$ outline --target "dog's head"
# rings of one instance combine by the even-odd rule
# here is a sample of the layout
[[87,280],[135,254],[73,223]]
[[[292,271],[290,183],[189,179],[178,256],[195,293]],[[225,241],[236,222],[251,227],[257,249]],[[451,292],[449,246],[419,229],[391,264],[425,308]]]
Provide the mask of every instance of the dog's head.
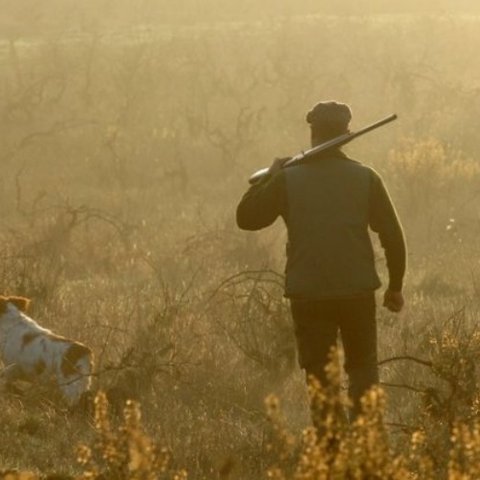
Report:
[[8,307],[9,303],[15,306],[19,311],[26,312],[31,301],[27,298],[18,296],[0,296],[0,315],[6,312]]

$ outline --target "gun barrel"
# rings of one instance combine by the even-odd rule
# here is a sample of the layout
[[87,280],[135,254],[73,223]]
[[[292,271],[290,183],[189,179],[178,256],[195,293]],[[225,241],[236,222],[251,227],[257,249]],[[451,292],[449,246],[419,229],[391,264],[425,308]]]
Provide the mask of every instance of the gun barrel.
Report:
[[[301,153],[297,154],[283,165],[283,168],[288,168],[317,154],[322,151],[324,151],[333,147],[338,147],[346,144],[356,138],[393,121],[398,118],[396,114],[393,114],[385,118],[363,128],[355,132],[344,134],[337,137]],[[268,175],[269,168],[264,168],[257,171],[249,177],[249,184],[256,184]]]

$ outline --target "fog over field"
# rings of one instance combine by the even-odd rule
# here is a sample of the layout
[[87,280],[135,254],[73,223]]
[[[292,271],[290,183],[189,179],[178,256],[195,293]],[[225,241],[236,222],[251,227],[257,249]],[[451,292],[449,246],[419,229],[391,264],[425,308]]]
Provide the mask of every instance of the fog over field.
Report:
[[[244,0],[44,1],[2,0],[0,19],[0,279],[3,294],[32,298],[30,315],[44,327],[90,346],[96,358],[92,397],[83,411],[71,413],[52,386],[18,381],[14,389],[0,387],[0,471],[4,478],[107,478],[316,480],[333,478],[480,479],[480,441],[478,367],[480,356],[480,154],[478,129],[480,106],[480,4],[472,0],[342,0]],[[373,167],[383,177],[401,218],[408,246],[408,271],[405,283],[406,308],[398,316],[378,307],[379,354],[382,389],[367,400],[366,418],[353,428],[330,424],[341,446],[332,458],[328,444],[313,438],[304,375],[298,366],[289,304],[283,295],[286,232],[281,220],[261,232],[243,232],[235,224],[235,210],[253,171],[270,165],[275,157],[291,156],[311,146],[305,114],[318,101],[332,99],[351,105],[353,131],[395,112],[399,120],[348,144],[344,150],[351,157]],[[377,267],[385,286],[388,282],[383,249],[374,238]],[[344,402],[344,394],[327,396],[332,411]],[[338,378],[343,394],[346,378]]]

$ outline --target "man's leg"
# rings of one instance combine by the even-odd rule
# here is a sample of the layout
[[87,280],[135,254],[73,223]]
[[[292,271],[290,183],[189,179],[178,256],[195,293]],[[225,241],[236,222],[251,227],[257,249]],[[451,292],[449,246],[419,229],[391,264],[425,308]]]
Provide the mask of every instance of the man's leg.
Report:
[[371,387],[379,383],[377,360],[377,335],[375,297],[373,293],[366,297],[342,300],[342,317],[340,323],[340,327],[345,356],[345,369],[349,377],[349,396],[353,403],[350,419],[354,420],[361,410],[360,399]]
[[325,368],[329,361],[329,355],[332,347],[336,346],[338,327],[337,314],[329,301],[312,301],[292,300],[291,304],[291,308],[297,345],[300,366],[306,371],[307,375],[314,375],[322,384],[326,384]]
[[[330,352],[337,344],[338,322],[335,302],[327,301],[298,301],[292,300],[291,305],[300,366],[305,370],[307,376],[314,376],[324,388],[328,386],[325,368],[330,360]],[[324,409],[313,400],[311,405],[312,419],[315,426],[320,433],[323,427],[323,421],[325,413]]]

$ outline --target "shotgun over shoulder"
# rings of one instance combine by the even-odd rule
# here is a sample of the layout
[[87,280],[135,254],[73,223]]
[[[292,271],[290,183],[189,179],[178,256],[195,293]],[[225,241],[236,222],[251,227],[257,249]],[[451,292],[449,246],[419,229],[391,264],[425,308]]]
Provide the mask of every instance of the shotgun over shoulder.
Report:
[[[322,151],[326,150],[333,147],[339,147],[348,143],[354,139],[362,135],[389,123],[397,119],[397,114],[393,114],[385,118],[354,132],[343,134],[328,141],[312,148],[304,152],[298,154],[284,164],[282,168],[287,168],[307,159]],[[268,174],[269,168],[264,168],[257,171],[249,178],[249,184],[255,184],[264,179]]]

